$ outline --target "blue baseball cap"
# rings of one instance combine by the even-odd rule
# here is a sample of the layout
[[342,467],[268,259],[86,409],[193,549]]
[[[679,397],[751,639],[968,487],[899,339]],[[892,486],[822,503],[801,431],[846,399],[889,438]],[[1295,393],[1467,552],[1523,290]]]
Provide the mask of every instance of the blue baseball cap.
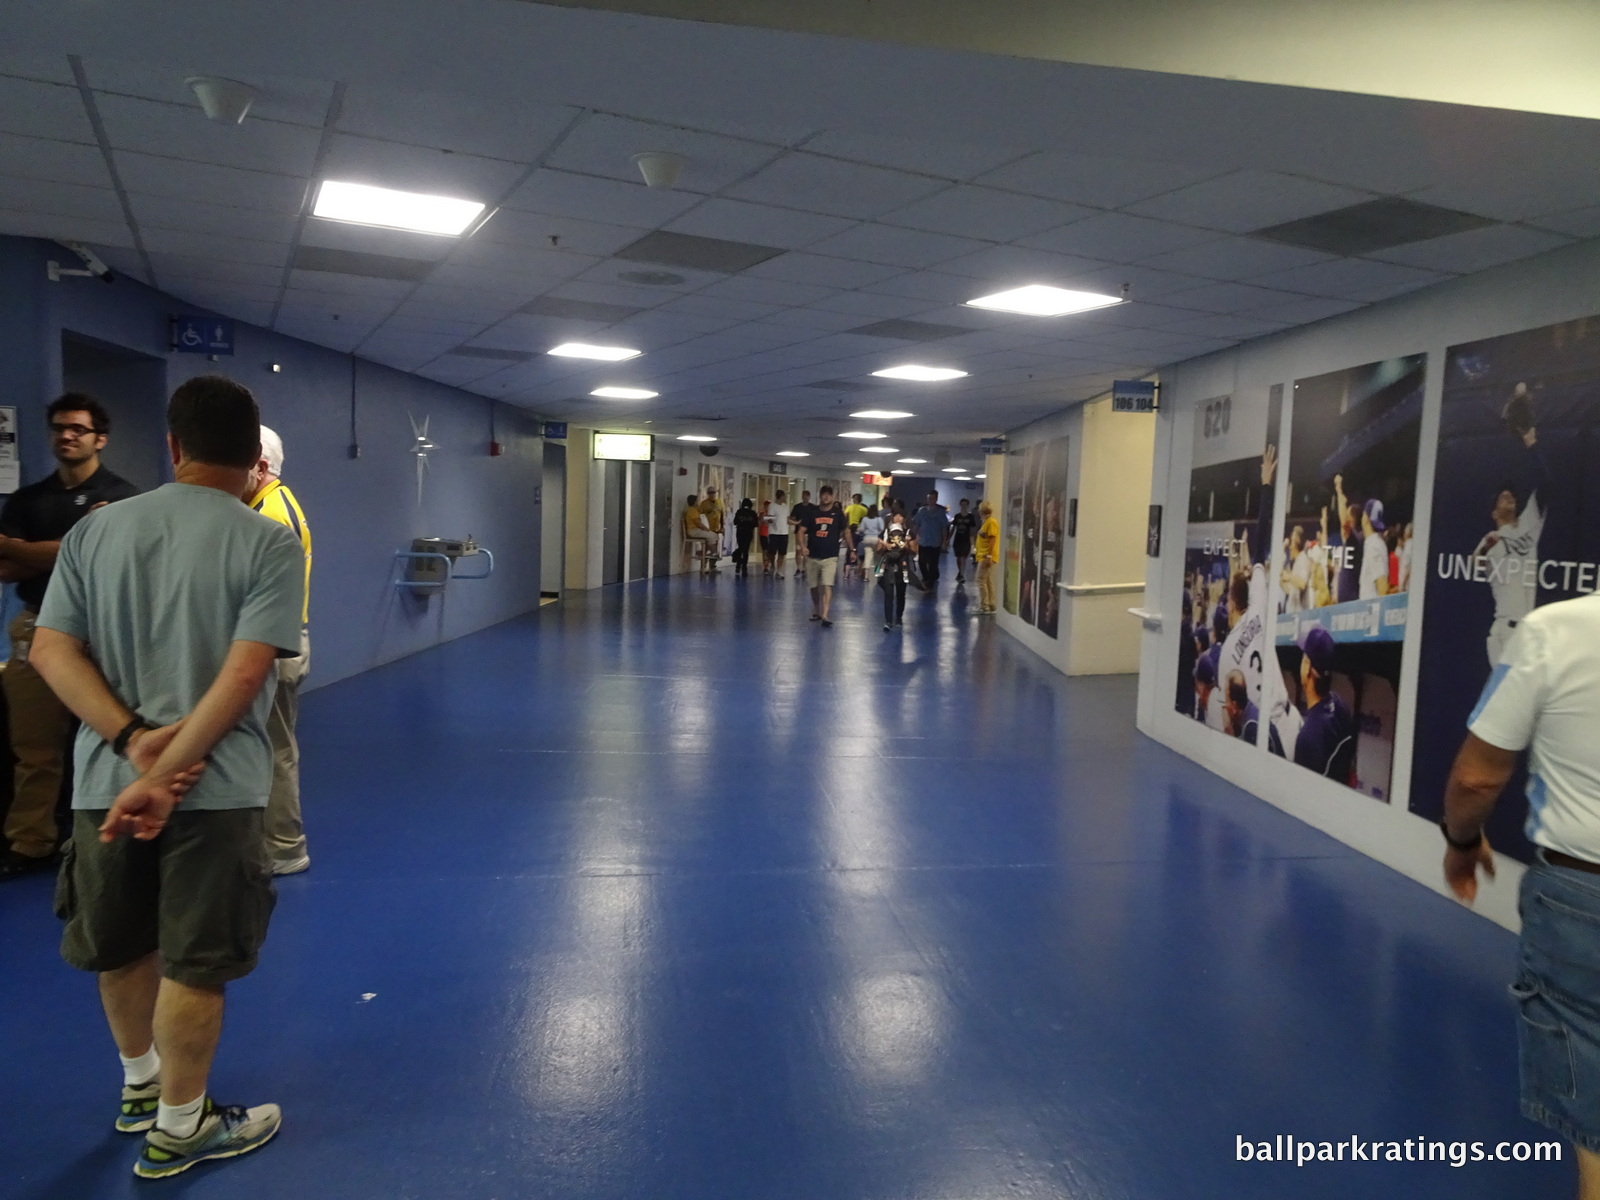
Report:
[[1212,656],[1208,653],[1200,656],[1193,670],[1193,681],[1198,685],[1211,687],[1216,685],[1216,671]]
[[1331,633],[1319,625],[1311,628],[1302,636],[1298,643],[1313,669],[1321,676],[1325,677],[1331,674],[1334,666],[1336,644]]

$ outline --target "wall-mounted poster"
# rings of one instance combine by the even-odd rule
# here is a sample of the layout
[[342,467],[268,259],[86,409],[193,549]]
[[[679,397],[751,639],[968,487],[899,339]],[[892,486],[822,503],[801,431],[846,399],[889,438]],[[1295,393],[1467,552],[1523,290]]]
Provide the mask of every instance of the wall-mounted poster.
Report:
[[[1575,598],[1596,590],[1600,542],[1600,315],[1449,348],[1445,359],[1439,443],[1429,538],[1428,584],[1415,725],[1411,810],[1434,820],[1441,814],[1444,783],[1477,698],[1522,618],[1539,605]],[[1487,828],[1494,848],[1528,861],[1533,850],[1522,829],[1528,812],[1520,770]]]
[[1024,531],[1024,497],[1026,478],[1026,456],[1023,450],[1009,450],[1006,459],[1006,509],[1004,516],[1003,608],[1013,615],[1019,615]]
[[1037,500],[1041,512],[1034,525],[1038,532],[1037,556],[1039,565],[1037,576],[1036,627],[1050,637],[1057,637],[1059,628],[1060,588],[1064,549],[1064,519],[1069,463],[1070,438],[1059,436],[1041,445],[1040,484]]
[[1272,690],[1267,748],[1306,768],[1385,802],[1390,799],[1401,662],[1412,570],[1413,520],[1426,356],[1414,354],[1297,381],[1294,386],[1284,525],[1276,583],[1278,677]]
[[1260,392],[1217,397],[1202,403],[1197,410],[1186,529],[1184,578],[1175,700],[1177,711],[1217,731],[1255,744],[1259,732],[1263,676],[1266,672],[1271,597],[1268,578],[1282,411],[1282,386],[1276,385]]

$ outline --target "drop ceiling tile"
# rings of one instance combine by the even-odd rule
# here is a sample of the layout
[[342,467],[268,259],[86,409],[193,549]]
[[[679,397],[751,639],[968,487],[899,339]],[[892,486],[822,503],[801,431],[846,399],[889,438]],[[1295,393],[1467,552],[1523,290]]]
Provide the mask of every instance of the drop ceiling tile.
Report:
[[806,247],[822,239],[851,228],[851,220],[770,205],[758,204],[718,197],[706,201],[664,227],[669,231],[791,249]]
[[1284,328],[1284,324],[1257,318],[1223,314],[1213,314],[1204,316],[1191,316],[1162,327],[1172,332],[1238,340],[1258,337]]
[[490,292],[483,289],[440,283],[430,280],[422,283],[396,314],[451,320],[470,320],[488,323],[501,320],[534,297],[523,293]]
[[968,278],[931,271],[907,272],[864,290],[877,294],[919,299],[931,304],[959,305],[971,298],[973,292],[972,281]]
[[526,170],[522,165],[497,159],[414,146],[340,133],[334,137],[322,169],[322,178],[456,197],[494,205]]
[[680,312],[670,312],[657,308],[628,318],[620,326],[620,336],[637,336],[647,339],[654,345],[669,345],[724,330],[739,322],[723,317],[712,317]]
[[578,281],[568,281],[550,290],[548,294],[552,297],[626,306],[641,309],[651,308],[664,303],[677,294],[664,289],[614,283],[589,283]]
[[638,239],[639,229],[577,218],[500,209],[472,237],[472,241],[501,242],[606,258]]
[[712,284],[702,290],[701,294],[736,300],[750,300],[762,304],[796,306],[811,304],[835,294],[839,289],[773,279],[737,275]]
[[843,217],[869,219],[948,187],[942,180],[790,151],[752,176],[727,190],[730,197]]
[[67,56],[62,54],[16,48],[0,49],[0,75],[73,86],[75,82]]
[[1287,302],[1275,303],[1260,310],[1247,312],[1242,315],[1257,316],[1294,325],[1307,324],[1362,307],[1365,302],[1352,300],[1314,297],[1301,297]]
[[1302,295],[1239,283],[1211,283],[1196,288],[1174,292],[1162,298],[1165,304],[1174,307],[1212,313],[1242,313],[1260,309],[1264,316],[1270,309],[1306,299]]
[[187,161],[306,177],[312,168],[320,139],[316,129],[270,121],[251,121],[235,126],[208,120],[197,106],[181,106],[122,96],[97,93],[97,103],[112,147],[135,153],[170,155]]
[[230,301],[226,309],[219,308],[218,311],[242,321],[264,328],[269,325],[273,306],[270,302],[246,300]]
[[434,338],[453,345],[470,339],[483,330],[483,325],[479,322],[405,316],[394,316],[384,322],[379,336]]
[[1250,280],[1260,285],[1308,294],[1371,302],[1427,286],[1451,277],[1445,274],[1402,265],[1359,259],[1345,259],[1320,263],[1265,275]]
[[435,262],[442,260],[460,243],[452,238],[310,218],[304,224],[300,240],[303,245],[399,258]]
[[1215,233],[1188,226],[1121,213],[1104,213],[1095,215],[1040,235],[1022,240],[1023,245],[1105,261],[1125,263],[1148,258],[1155,255],[1194,247],[1215,240]]
[[306,192],[306,179],[280,174],[188,162],[168,157],[118,152],[116,156],[117,168],[129,192],[187,200],[203,198],[206,202],[268,212],[299,214]]
[[1220,239],[1185,249],[1166,252],[1143,259],[1138,265],[1217,280],[1228,281],[1331,261],[1330,256],[1308,249],[1241,237]]
[[280,287],[275,284],[229,283],[207,278],[180,275],[163,270],[157,268],[163,291],[222,313],[232,313],[231,305],[244,302],[272,304],[277,300]]
[[490,97],[398,87],[377,86],[357,82],[348,86],[338,124],[343,132],[406,144],[531,164],[550,147],[578,110],[561,106],[535,104],[524,98],[511,105]]
[[854,323],[861,324],[865,318],[886,319],[913,316],[941,306],[932,304],[923,299],[861,291],[839,293],[819,301],[808,307],[822,311],[842,313],[858,318]]
[[1034,154],[977,177],[977,183],[1102,208],[1117,208],[1199,182],[1219,171],[1150,160],[1112,158],[1048,151]]
[[699,294],[695,294],[676,298],[660,305],[658,311],[726,319],[732,322],[760,319],[782,310],[782,306],[723,297]]
[[289,293],[299,295],[315,293],[318,298],[331,302],[338,299],[346,299],[354,306],[351,311],[363,311],[380,308],[387,312],[412,291],[414,284],[402,280],[374,278],[323,271],[294,268],[289,271]]
[[672,220],[700,201],[698,195],[674,190],[646,187],[641,180],[625,181],[544,169],[534,173],[506,202],[507,208],[561,216],[570,216],[643,230],[654,229]]
[[1538,218],[1530,223],[1536,226],[1552,230],[1577,238],[1588,238],[1600,236],[1600,205],[1572,210]]
[[783,310],[764,319],[773,323],[790,324],[820,332],[840,332],[862,324],[860,314],[829,311],[816,307],[804,307]]
[[958,185],[884,214],[880,219],[883,223],[999,242],[1008,242],[1035,235],[1089,215],[1093,210],[1056,201],[968,185]]
[[109,188],[32,179],[0,178],[0,209],[22,212],[32,212],[67,218],[76,218],[119,225],[123,220],[121,208],[115,193]]
[[0,175],[26,179],[35,179],[103,188],[111,187],[111,182],[104,158],[96,146],[0,133]]
[[431,282],[497,293],[525,295],[529,299],[538,294],[566,282],[558,276],[542,275],[530,270],[497,270],[473,264],[460,264],[449,260],[436,266],[428,276]]
[[18,134],[72,141],[92,145],[97,144],[94,132],[83,109],[81,98],[75,86],[0,76],[0,131]]
[[[192,111],[197,117],[204,117],[197,99],[185,82],[188,77],[210,73],[201,67],[179,68],[111,59],[91,58],[84,62],[85,75],[96,94],[106,93],[155,101]],[[241,73],[228,76],[255,89],[256,95],[250,107],[246,123],[262,121],[293,124],[321,129],[334,91],[331,82],[294,76]]]
[[533,278],[554,279],[575,278],[604,262],[600,257],[549,248],[548,243],[527,245],[475,236],[457,243],[449,256],[451,266],[467,268],[480,267],[502,273],[521,273]]
[[861,224],[844,232],[825,239],[808,248],[814,253],[906,268],[929,267],[991,247],[982,241],[879,224]]
[[1468,273],[1538,254],[1570,242],[1567,237],[1540,230],[1501,224],[1374,252],[1372,258],[1435,270],[1458,273]]
[[405,371],[413,372],[440,355],[446,347],[435,343],[416,342],[403,336],[391,337],[382,332],[385,327],[381,328],[362,342],[359,348],[360,357]]
[[1067,286],[1065,282],[1086,272],[1103,268],[1108,264],[1090,258],[1071,256],[1023,246],[995,246],[937,264],[939,272],[967,277],[972,280],[972,297],[1027,283],[1041,283]]
[[211,257],[157,252],[149,254],[154,267],[163,282],[169,276],[180,278],[190,278],[225,284],[251,285],[276,289],[281,285],[284,273],[282,263],[270,264],[224,261]]
[[830,289],[857,288],[892,277],[902,271],[901,267],[850,260],[838,257],[796,252],[791,252],[752,267],[744,274],[748,277],[776,279],[790,282],[823,286]]
[[1026,149],[988,144],[924,141],[900,137],[832,130],[811,137],[802,148],[819,154],[956,181],[965,180],[1025,155]]
[[295,311],[284,308],[279,310],[277,319],[273,326],[278,332],[344,352],[352,351],[374,328],[375,322],[332,321],[316,311]]
[[680,154],[686,161],[675,190],[702,193],[719,192],[772,159],[779,152],[769,145],[605,114],[590,114],[545,161],[549,167],[631,181],[642,178],[631,156],[641,152],[662,151]]
[[[372,296],[351,295],[292,286],[284,292],[282,312],[309,318],[334,320],[373,327],[391,314],[395,306],[394,299]],[[300,281],[309,278],[315,281],[315,273],[295,272],[295,278]]]
[[142,229],[162,229],[220,235],[228,237],[287,243],[292,240],[298,219],[287,213],[270,213],[171,197],[155,197],[140,193],[130,193],[130,204]]
[[1139,215],[1236,233],[1243,233],[1370,200],[1370,193],[1276,172],[1247,170],[1212,179],[1130,206],[1129,211]]

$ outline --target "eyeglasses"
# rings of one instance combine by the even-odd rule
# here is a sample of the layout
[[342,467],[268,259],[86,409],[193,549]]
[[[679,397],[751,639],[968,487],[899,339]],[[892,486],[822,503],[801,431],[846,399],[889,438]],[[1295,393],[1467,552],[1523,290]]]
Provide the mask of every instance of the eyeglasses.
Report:
[[80,438],[98,434],[99,430],[76,423],[66,424],[51,423],[49,427],[56,436],[69,436],[75,438]]

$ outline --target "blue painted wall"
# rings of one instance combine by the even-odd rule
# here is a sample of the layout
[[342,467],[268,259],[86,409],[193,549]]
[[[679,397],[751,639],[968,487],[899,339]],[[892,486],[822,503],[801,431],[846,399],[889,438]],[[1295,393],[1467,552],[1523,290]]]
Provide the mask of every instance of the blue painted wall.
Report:
[[[225,373],[253,389],[265,421],[282,435],[286,449],[285,477],[307,512],[315,543],[311,606],[312,688],[513,617],[539,605],[541,446],[537,417],[508,405],[493,405],[492,417],[504,454],[490,457],[491,400],[366,361],[356,362],[356,425],[362,456],[350,460],[351,356],[239,322],[235,357],[214,364],[202,356],[168,353],[168,316],[197,309],[127,278],[109,286],[91,278],[48,282],[45,263],[71,257],[51,242],[0,237],[0,403],[19,407],[24,481],[33,481],[54,467],[44,433],[43,408],[61,389],[61,334],[66,331],[166,360],[168,390],[196,374]],[[423,605],[390,586],[394,554],[417,536],[470,536],[495,552],[496,574],[485,582],[458,581]],[[431,418],[429,470],[419,505],[410,416]]]

